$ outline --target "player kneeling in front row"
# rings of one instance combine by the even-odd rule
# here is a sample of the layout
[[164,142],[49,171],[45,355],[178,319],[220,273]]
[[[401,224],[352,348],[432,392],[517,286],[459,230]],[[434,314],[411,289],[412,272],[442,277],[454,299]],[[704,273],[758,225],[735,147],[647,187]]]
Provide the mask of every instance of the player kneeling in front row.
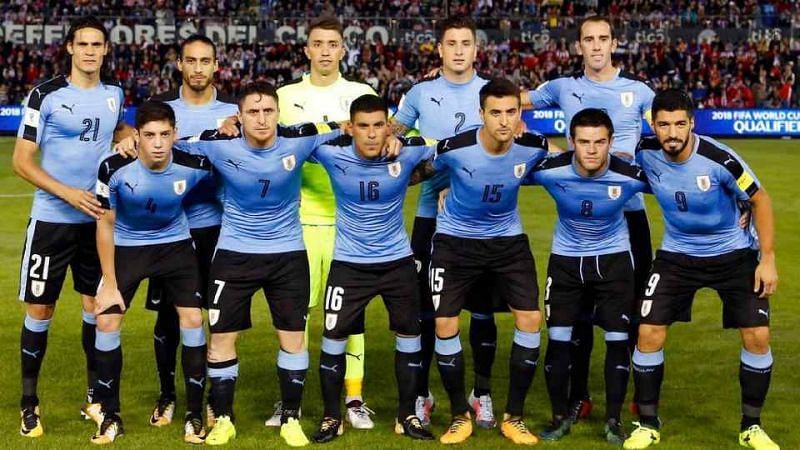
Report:
[[619,420],[629,377],[628,333],[634,306],[634,272],[629,238],[623,210],[625,203],[637,194],[648,189],[647,181],[641,170],[628,162],[608,154],[613,142],[613,124],[607,113],[599,109],[590,108],[579,111],[572,119],[570,125],[570,139],[574,150],[544,160],[529,176],[531,183],[542,185],[557,203],[558,219],[553,239],[544,296],[549,338],[545,361],[545,376],[552,407],[553,419],[550,426],[539,435],[543,440],[557,440],[569,433],[572,422],[569,417],[569,389],[571,361],[570,347],[573,329],[582,311],[594,310],[595,322],[605,330],[606,439],[610,444],[621,445],[625,437]]
[[[695,292],[704,286],[716,290],[723,303],[723,328],[739,328],[743,346],[739,370],[742,410],[739,444],[759,450],[778,450],[779,446],[770,439],[760,425],[760,414],[769,388],[773,361],[769,343],[769,296],[775,293],[778,278],[775,264],[773,212],[770,197],[745,162],[730,148],[708,137],[694,134],[693,108],[691,99],[683,91],[667,90],[656,95],[652,108],[655,137],[642,139],[637,150],[636,159],[649,178],[650,184],[664,214],[665,232],[661,248],[657,253],[641,306],[641,322],[637,346],[632,358],[640,419],[638,426],[624,444],[624,449],[643,449],[660,442],[660,421],[657,409],[664,372],[664,345],[669,325],[677,321],[689,321]],[[750,231],[740,229],[737,200],[751,203],[760,252],[755,251],[756,243]]]
[[390,329],[396,333],[395,371],[399,394],[399,403],[395,431],[415,439],[433,439],[433,435],[423,427],[415,412],[417,384],[422,367],[420,328],[418,317],[420,301],[416,280],[416,268],[403,222],[403,203],[409,182],[417,164],[433,157],[433,147],[426,147],[424,138],[403,138],[404,150],[396,159],[382,158],[381,152],[390,133],[385,101],[374,95],[365,95],[356,99],[350,107],[352,136],[343,136],[319,146],[312,157],[327,170],[331,179],[336,201],[336,238],[325,298],[325,324],[319,369],[325,408],[319,431],[313,436],[315,442],[329,442],[343,433],[343,426],[340,399],[345,377],[346,360],[345,351],[348,335],[363,333],[363,315],[368,304],[376,295],[381,295],[389,313]]
[[206,344],[199,299],[196,294],[198,286],[198,269],[182,204],[184,197],[198,183],[212,174],[207,160],[172,149],[176,134],[174,112],[166,103],[148,102],[137,109],[136,128],[139,135],[139,159],[127,159],[118,155],[109,158],[100,164],[96,189],[97,197],[105,211],[97,225],[97,245],[103,276],[96,298],[97,330],[95,345],[97,364],[97,379],[94,389],[95,398],[101,405],[103,419],[91,441],[96,444],[110,443],[123,433],[119,399],[122,364],[120,333],[123,316],[142,280],[149,278],[163,282],[164,288],[174,301],[178,313],[183,347],[182,362],[187,396],[187,411],[185,421],[185,442],[202,443],[205,434],[201,413],[204,388]]

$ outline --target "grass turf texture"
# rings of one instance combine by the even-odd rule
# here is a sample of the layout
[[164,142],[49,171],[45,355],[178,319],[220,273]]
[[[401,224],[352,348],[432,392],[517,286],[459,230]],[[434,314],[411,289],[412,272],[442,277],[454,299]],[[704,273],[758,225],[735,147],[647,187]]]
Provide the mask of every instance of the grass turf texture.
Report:
[[[31,198],[7,196],[32,192],[31,187],[13,175],[10,164],[13,138],[0,138],[0,290],[5,301],[0,319],[0,448],[62,448],[87,447],[95,425],[80,420],[78,412],[85,392],[84,359],[80,343],[80,305],[68,278],[49,334],[49,344],[39,384],[45,436],[35,441],[19,436],[19,335],[25,306],[17,300],[19,263]],[[666,373],[660,412],[664,421],[661,449],[736,449],[740,408],[738,374],[740,341],[737,331],[721,330],[721,305],[714,293],[703,290],[696,298],[693,323],[672,326],[666,348]],[[772,337],[775,369],[763,419],[766,430],[785,449],[800,449],[800,431],[794,429],[800,382],[800,334],[794,329],[800,309],[796,268],[800,266],[800,240],[796,231],[800,198],[794,167],[800,167],[800,142],[779,140],[748,140],[728,142],[745,158],[772,195],[776,216],[778,267],[782,282],[772,302]],[[178,378],[179,404],[175,424],[158,430],[146,423],[159,391],[151,341],[155,315],[143,308],[143,285],[123,325],[124,372],[122,382],[122,403],[126,434],[114,445],[118,448],[166,448],[182,446],[183,388],[179,369]],[[238,438],[232,448],[260,448],[284,445],[276,430],[262,426],[279,395],[275,366],[277,344],[262,293],[254,298],[253,329],[243,334],[239,341],[240,376],[236,396]],[[433,448],[438,442],[416,443],[392,433],[397,400],[393,369],[394,338],[388,330],[385,310],[377,299],[368,308],[365,400],[377,413],[375,431],[346,430],[343,436],[325,448],[373,447],[388,448]],[[542,287],[555,215],[553,202],[541,188],[524,188],[520,203],[522,218],[534,250]],[[602,440],[603,414],[602,335],[596,329],[591,381],[595,408],[590,419],[573,427],[572,433],[559,443],[541,443],[541,447],[579,449],[611,448]],[[303,426],[309,437],[316,429],[322,410],[317,366],[321,329],[320,310],[312,311],[311,364],[303,405]],[[507,394],[508,358],[513,327],[510,314],[498,315],[499,343],[493,374],[495,413],[501,415]],[[541,367],[526,403],[526,423],[538,433],[551,415]],[[433,432],[441,434],[449,420],[448,405],[437,371],[433,368],[431,384],[438,406],[433,418]],[[512,448],[496,430],[478,430],[463,448]],[[663,226],[657,204],[648,197],[648,206],[655,246],[660,242]],[[417,189],[412,189],[405,207],[406,226],[412,225]],[[467,320],[463,320],[462,344],[469,354]],[[471,357],[467,354],[467,387],[472,385]],[[625,428],[630,431],[630,414],[624,411]]]

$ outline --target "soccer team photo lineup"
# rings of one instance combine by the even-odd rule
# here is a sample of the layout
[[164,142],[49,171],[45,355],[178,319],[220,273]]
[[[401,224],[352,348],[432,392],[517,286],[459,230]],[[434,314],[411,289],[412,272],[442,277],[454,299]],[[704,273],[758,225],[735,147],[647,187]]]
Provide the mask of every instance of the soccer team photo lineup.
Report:
[[[797,288],[792,269],[799,263],[797,167],[800,163],[797,75],[800,58],[800,5],[795,1],[697,1],[665,6],[643,1],[507,1],[397,2],[181,1],[133,2],[157,20],[202,23],[189,16],[236,16],[246,10],[269,22],[296,15],[297,41],[226,42],[198,27],[168,43],[119,43],[120,2],[48,2],[0,7],[9,24],[50,13],[65,31],[52,43],[15,44],[6,26],[0,73],[0,107],[19,108],[19,120],[1,141],[0,204],[6,212],[0,224],[0,279],[8,312],[2,315],[2,438],[5,447],[177,446],[392,448],[462,444],[471,448],[510,448],[517,445],[582,449],[800,449],[800,431],[795,430],[800,379]],[[719,31],[701,39],[630,40],[632,21],[643,33],[665,21]],[[379,32],[351,40],[353,17],[370,12],[393,18],[388,43]],[[740,133],[716,131],[711,120],[765,114],[789,120],[732,125]],[[513,30],[536,23],[566,32],[543,43],[527,42]],[[404,28],[430,31],[429,39],[398,40]],[[745,42],[726,39],[750,26]]]

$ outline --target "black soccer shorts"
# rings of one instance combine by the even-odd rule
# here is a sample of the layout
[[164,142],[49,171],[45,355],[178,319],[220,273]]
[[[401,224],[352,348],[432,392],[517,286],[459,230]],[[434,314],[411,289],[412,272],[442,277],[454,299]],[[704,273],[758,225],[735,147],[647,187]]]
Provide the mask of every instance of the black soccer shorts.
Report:
[[755,270],[758,264],[757,252],[750,249],[741,249],[718,256],[708,257],[697,257],[658,250],[640,307],[641,324],[669,325],[677,321],[691,322],[691,310],[695,294],[698,289],[705,287],[716,290],[723,303],[723,313],[722,322],[724,328],[739,328],[769,326],[769,300],[758,298],[759,293],[754,292]]

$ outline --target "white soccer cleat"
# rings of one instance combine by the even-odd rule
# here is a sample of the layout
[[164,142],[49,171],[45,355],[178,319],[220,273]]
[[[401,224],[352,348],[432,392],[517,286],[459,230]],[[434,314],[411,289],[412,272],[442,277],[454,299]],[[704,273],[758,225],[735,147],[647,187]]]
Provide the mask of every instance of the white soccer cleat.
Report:
[[354,406],[348,406],[347,410],[346,419],[354,429],[370,429],[374,428],[374,423],[370,417],[370,415],[376,414],[371,409],[367,408],[365,404],[359,401],[349,403]]
[[[271,417],[265,421],[264,425],[267,427],[282,427],[281,418],[283,412],[282,405],[282,401],[278,401],[273,404],[275,409]],[[302,411],[300,408],[298,411],[298,420],[302,415]]]
[[435,407],[435,400],[433,394],[429,392],[427,396],[418,396],[415,403],[415,414],[420,420],[423,426],[428,426],[431,422],[431,416],[433,411]]
[[475,397],[474,390],[470,392],[468,401],[470,405],[475,412],[475,417],[476,423],[479,427],[487,429],[496,427],[496,420],[493,411],[493,403],[490,395],[483,395],[479,397]]

